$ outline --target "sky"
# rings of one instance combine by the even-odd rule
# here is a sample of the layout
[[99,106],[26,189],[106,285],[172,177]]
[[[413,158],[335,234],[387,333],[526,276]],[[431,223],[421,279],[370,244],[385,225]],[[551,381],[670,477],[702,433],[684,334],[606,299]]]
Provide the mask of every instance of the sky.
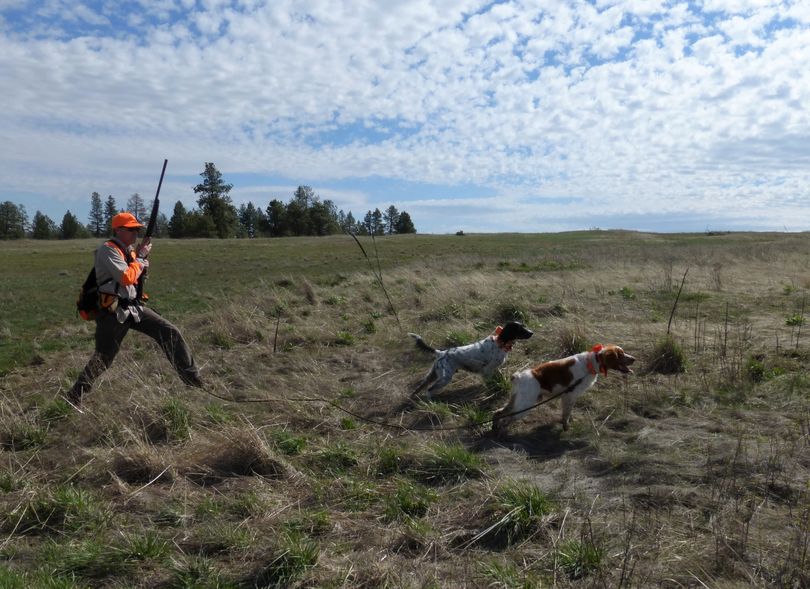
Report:
[[113,196],[121,208],[135,191],[148,201],[154,196],[164,157],[169,162],[161,193],[162,211],[169,217],[176,202],[196,208],[195,187],[207,162],[213,162],[231,189],[232,202],[266,207],[272,198],[288,202],[298,185],[312,186],[316,194],[360,218],[373,208],[407,210],[419,233],[487,232],[549,232],[599,228],[650,231],[810,231],[810,0],[440,0],[0,0],[0,200],[24,205],[30,218],[38,209],[59,224],[67,209],[86,223],[92,192]]

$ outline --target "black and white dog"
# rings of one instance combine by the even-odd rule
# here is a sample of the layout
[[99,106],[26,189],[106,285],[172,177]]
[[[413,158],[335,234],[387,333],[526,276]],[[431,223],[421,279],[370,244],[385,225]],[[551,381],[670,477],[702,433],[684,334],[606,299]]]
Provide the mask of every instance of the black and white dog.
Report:
[[475,343],[445,350],[438,350],[430,346],[418,335],[409,333],[415,340],[418,348],[436,354],[436,359],[430,370],[413,391],[412,396],[417,394],[428,385],[426,396],[429,400],[432,394],[448,384],[457,370],[462,369],[485,376],[490,376],[504,363],[515,340],[530,338],[534,333],[519,322],[509,322],[503,327],[498,326],[493,334]]

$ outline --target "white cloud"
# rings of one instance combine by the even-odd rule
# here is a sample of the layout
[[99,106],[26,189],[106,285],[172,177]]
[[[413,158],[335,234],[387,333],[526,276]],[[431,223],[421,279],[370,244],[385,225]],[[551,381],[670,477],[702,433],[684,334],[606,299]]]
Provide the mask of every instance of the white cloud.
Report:
[[[706,1],[709,19],[684,2],[614,1],[428,2],[240,2],[142,1],[140,11],[113,13],[133,30],[104,29],[113,12],[53,1],[40,4],[38,16],[49,18],[54,34],[40,37],[34,21],[16,20],[13,3],[0,3],[0,15],[14,34],[0,34],[0,75],[8,89],[0,117],[0,139],[16,148],[0,156],[0,185],[82,203],[92,190],[134,193],[127,186],[151,179],[153,163],[168,154],[174,173],[195,177],[205,161],[214,161],[225,176],[244,173],[269,177],[264,186],[236,186],[235,194],[268,200],[273,186],[310,184],[323,196],[359,207],[388,206],[390,198],[369,188],[369,178],[412,182],[416,186],[472,185],[492,196],[486,204],[504,224],[535,225],[545,218],[573,218],[570,201],[549,206],[548,198],[584,198],[590,207],[609,197],[612,215],[685,211],[693,215],[733,215],[743,203],[752,218],[774,216],[780,202],[809,187],[804,144],[796,138],[810,136],[810,77],[804,66],[810,56],[808,25],[785,25],[779,15],[808,20],[801,3]],[[431,189],[411,200],[427,214],[449,200],[475,214],[479,206],[456,202],[459,191]],[[365,180],[364,188],[344,188],[352,179]],[[521,201],[503,200],[509,194],[521,194]]]

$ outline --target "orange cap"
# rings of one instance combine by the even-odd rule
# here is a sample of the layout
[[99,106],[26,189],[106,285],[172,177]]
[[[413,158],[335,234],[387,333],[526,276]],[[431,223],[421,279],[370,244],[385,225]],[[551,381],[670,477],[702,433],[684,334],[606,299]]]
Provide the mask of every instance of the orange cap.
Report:
[[122,212],[117,214],[112,218],[111,223],[113,229],[124,228],[142,228],[145,226],[138,222],[137,218],[132,213],[126,212]]

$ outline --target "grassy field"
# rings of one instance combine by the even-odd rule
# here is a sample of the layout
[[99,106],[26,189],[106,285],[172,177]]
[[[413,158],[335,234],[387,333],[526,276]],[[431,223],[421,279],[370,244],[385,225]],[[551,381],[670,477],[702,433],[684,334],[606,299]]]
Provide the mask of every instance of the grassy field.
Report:
[[[97,241],[0,242],[0,587],[231,588],[286,587],[637,587],[810,587],[810,375],[805,303],[810,285],[810,234],[667,235],[594,231],[543,235],[400,236],[362,240],[370,261],[350,237],[217,241],[156,241],[148,287],[154,307],[183,329],[201,366],[208,393],[184,387],[154,343],[133,331],[118,358],[86,400],[86,414],[77,414],[58,396],[70,386],[92,351],[92,325],[75,317],[75,295],[89,268]],[[485,423],[508,396],[508,374],[528,365],[600,343],[617,343],[639,359],[629,379],[611,373],[577,402],[570,430],[562,432],[557,401],[539,408],[513,425],[507,438],[493,439]],[[410,399],[409,392],[432,362],[405,333],[415,331],[439,347],[474,341],[512,317],[525,321],[535,332],[533,339],[517,343],[499,377],[488,381],[462,373],[431,402]],[[670,316],[685,272],[684,285],[670,326]]]

